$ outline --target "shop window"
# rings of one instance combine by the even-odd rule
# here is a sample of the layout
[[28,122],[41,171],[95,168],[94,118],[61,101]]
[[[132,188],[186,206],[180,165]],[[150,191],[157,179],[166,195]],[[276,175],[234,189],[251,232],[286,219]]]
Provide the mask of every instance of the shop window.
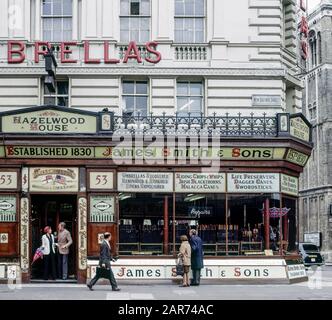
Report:
[[122,86],[123,115],[124,114],[129,116],[133,115],[137,116],[138,115],[142,116],[146,116],[148,111],[148,81],[123,81]]
[[[281,240],[282,228],[283,228],[281,219],[289,212],[289,208],[284,203],[281,209],[280,206],[280,198],[279,194],[273,195],[263,194],[256,195],[245,194],[241,195],[228,195],[228,204],[227,225],[238,231],[236,232],[229,230],[228,237],[228,245],[231,247],[238,242],[239,251],[239,255],[263,254],[263,253],[269,241],[269,249],[275,252],[280,252]],[[269,221],[267,226],[269,239],[265,238],[265,216],[265,202],[268,200],[269,206]]]
[[284,250],[291,252],[293,251],[293,252],[298,250],[298,246],[297,245],[299,241],[298,237],[297,222],[297,214],[296,210],[297,206],[297,200],[293,198],[283,197],[282,204],[283,202],[283,207],[287,209],[287,213],[285,212],[283,217],[282,228],[284,244]]
[[177,111],[179,116],[183,116],[187,117],[190,113],[191,116],[201,116],[201,112],[203,111],[203,82],[183,81],[177,81]]
[[56,92],[50,92],[47,87],[48,86],[44,85],[44,105],[53,105],[64,106],[68,107],[69,105],[69,81],[67,80],[60,80],[56,82],[55,91]]
[[121,0],[120,7],[120,41],[126,43],[130,41],[135,41],[139,43],[144,43],[149,41],[150,37],[150,22],[151,18],[150,9],[150,0]]
[[70,41],[72,38],[72,0],[42,0],[42,17],[43,39],[44,41],[55,42]]
[[205,0],[175,0],[175,43],[204,43],[205,5]]
[[176,213],[175,238],[175,243],[176,251],[180,247],[180,235],[188,235],[191,228],[197,229],[203,241],[203,249],[205,255],[226,255],[226,249],[225,200],[225,195],[221,194],[214,194],[210,195],[204,194],[176,194],[176,205],[175,209]]
[[[167,232],[170,240],[172,232],[172,195],[151,193],[147,194],[132,193],[120,193],[119,196],[120,223],[119,228],[119,253],[125,255],[130,255],[145,254],[156,255],[169,254],[172,246],[169,242],[165,243],[164,233]],[[165,222],[165,216],[168,221]]]

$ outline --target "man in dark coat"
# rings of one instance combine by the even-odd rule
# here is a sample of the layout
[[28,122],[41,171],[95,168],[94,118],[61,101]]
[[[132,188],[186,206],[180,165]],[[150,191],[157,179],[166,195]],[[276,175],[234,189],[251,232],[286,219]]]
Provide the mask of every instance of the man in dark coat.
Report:
[[197,232],[195,229],[191,229],[189,235],[190,233],[190,240],[189,240],[191,247],[192,250],[191,255],[191,267],[193,275],[193,278],[191,284],[192,286],[196,286],[200,285],[200,284],[201,269],[204,267],[203,262],[203,243],[201,239],[197,234]]
[[107,233],[104,233],[104,239],[100,246],[99,271],[98,268],[95,277],[87,285],[90,290],[94,290],[92,288],[100,278],[107,278],[110,282],[112,287],[112,291],[120,291],[120,290],[117,286],[117,284],[112,270],[110,260],[115,261],[111,256],[111,247],[110,245],[111,235],[109,232],[105,232]]

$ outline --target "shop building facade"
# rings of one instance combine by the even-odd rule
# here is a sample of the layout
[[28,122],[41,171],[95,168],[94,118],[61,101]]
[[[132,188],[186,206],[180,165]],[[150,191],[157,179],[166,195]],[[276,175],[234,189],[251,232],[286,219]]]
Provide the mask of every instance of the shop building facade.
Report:
[[[15,269],[25,282],[39,277],[39,269],[31,267],[32,254],[38,246],[41,226],[65,220],[73,235],[74,243],[71,251],[70,273],[81,283],[94,273],[101,234],[107,230],[113,234],[113,249],[122,258],[114,265],[118,279],[174,279],[174,259],[179,243],[179,236],[196,227],[204,242],[206,261],[203,277],[221,279],[269,279],[289,280],[306,278],[297,253],[298,231],[298,178],[311,153],[311,126],[301,114],[301,81],[297,78],[296,19],[297,4],[293,1],[253,1],[236,3],[215,0],[175,1],[87,1],[3,1],[0,12],[22,12],[23,25],[17,25],[9,18],[4,18],[0,30],[0,99],[2,144],[0,148],[0,162],[3,180],[0,231],[4,240],[0,245],[2,274],[8,278]],[[45,78],[44,57],[49,41],[57,61],[55,92],[49,90],[49,79]]]
[[331,183],[332,179],[331,164],[331,142],[332,138],[331,127],[331,110],[330,106],[331,100],[331,71],[330,67],[331,63],[330,54],[332,50],[331,44],[331,36],[328,31],[332,28],[331,19],[332,1],[322,1],[315,11],[310,14],[308,18],[309,30],[309,52],[310,56],[305,67],[306,67],[307,73],[304,78],[305,85],[303,103],[303,112],[313,127],[313,135],[314,149],[301,177],[300,208],[300,237],[301,241],[312,241],[316,243],[324,254],[327,262],[332,262],[332,194]]

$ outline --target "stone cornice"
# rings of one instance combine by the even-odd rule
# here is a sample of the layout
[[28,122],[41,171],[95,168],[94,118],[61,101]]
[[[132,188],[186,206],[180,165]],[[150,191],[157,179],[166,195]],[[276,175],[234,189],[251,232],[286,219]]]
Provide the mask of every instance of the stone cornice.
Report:
[[[123,75],[138,75],[161,76],[179,76],[183,75],[218,76],[233,76],[256,77],[285,77],[286,73],[284,69],[281,68],[277,69],[270,69],[266,68],[262,69],[223,68],[213,68],[209,67],[203,68],[164,68],[160,67],[156,68],[136,67],[59,67],[57,70],[57,75],[112,75],[116,76]],[[41,76],[46,74],[45,69],[40,67],[0,67],[0,75],[7,75],[11,76],[24,75],[32,75]]]

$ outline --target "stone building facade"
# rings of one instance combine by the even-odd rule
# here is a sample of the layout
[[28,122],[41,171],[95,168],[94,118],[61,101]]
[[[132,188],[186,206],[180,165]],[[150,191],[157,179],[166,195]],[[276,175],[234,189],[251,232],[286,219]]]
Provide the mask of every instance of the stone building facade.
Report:
[[313,126],[313,137],[314,149],[302,176],[301,180],[300,217],[300,239],[304,239],[304,233],[321,232],[322,240],[322,250],[325,254],[327,261],[332,261],[332,106],[332,33],[332,1],[322,1],[319,7],[309,15],[309,57],[307,63],[307,72],[304,78],[304,83],[303,112],[306,116]]

